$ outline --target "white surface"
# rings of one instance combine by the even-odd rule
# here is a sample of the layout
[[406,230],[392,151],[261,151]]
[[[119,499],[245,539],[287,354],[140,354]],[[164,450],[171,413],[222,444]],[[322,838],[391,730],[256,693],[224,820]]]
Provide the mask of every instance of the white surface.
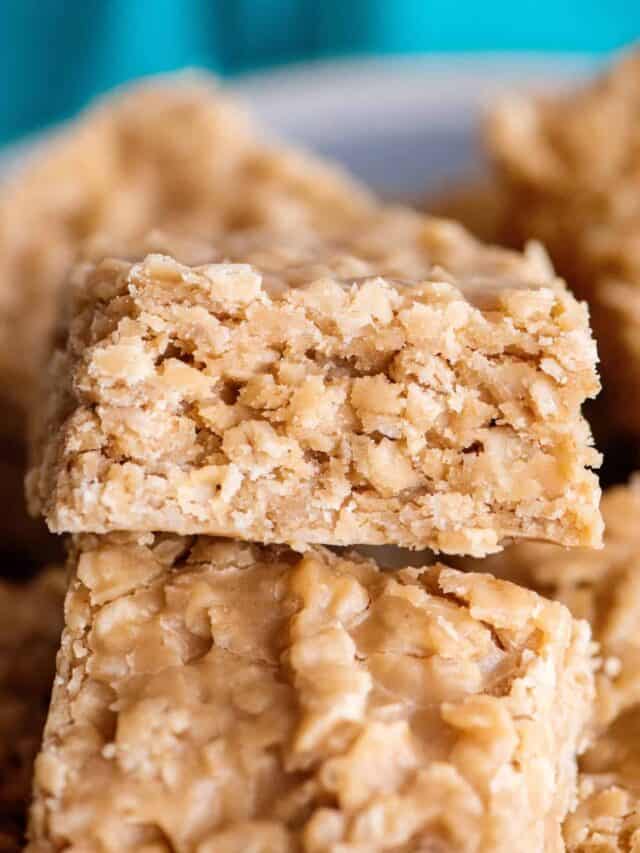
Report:
[[[453,55],[337,61],[289,67],[285,69],[238,78],[231,86],[249,105],[270,131],[343,162],[352,172],[388,196],[418,196],[453,177],[478,171],[481,159],[477,137],[478,122],[487,104],[505,91],[526,88],[546,89],[559,87],[585,75],[596,66],[592,58],[576,55]],[[0,173],[22,161],[47,135],[40,136],[0,152]]]

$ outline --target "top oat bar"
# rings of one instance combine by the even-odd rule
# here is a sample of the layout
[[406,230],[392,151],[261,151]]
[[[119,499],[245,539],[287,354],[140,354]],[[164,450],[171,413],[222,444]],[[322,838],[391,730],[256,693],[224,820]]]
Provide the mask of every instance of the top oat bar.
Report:
[[483,246],[455,225],[400,209],[385,209],[338,241],[298,230],[296,239],[262,231],[230,237],[210,249],[210,263],[193,267],[156,252],[137,262],[111,259],[80,271],[72,296],[70,331],[66,346],[55,355],[49,412],[41,417],[28,487],[33,508],[44,513],[53,531],[158,530],[222,535],[265,542],[344,544],[392,544],[479,555],[493,551],[510,538],[535,538],[571,545],[599,545],[601,534],[598,479],[587,467],[599,462],[579,406],[597,392],[596,355],[585,306],[576,302],[535,249],[523,256]]

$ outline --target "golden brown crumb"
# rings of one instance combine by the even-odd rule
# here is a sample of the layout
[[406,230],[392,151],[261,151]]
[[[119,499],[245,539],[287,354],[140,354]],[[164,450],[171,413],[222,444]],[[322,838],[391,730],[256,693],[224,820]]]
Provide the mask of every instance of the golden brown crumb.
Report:
[[568,853],[635,853],[640,847],[640,707],[636,705],[616,719],[595,742],[582,758],[580,763],[578,807],[565,821],[564,836]]
[[464,574],[441,566],[384,573],[371,561],[313,549],[302,557],[287,549],[151,534],[137,538],[119,535],[77,538],[57,677],[42,750],[37,763],[30,850],[95,849],[110,853],[140,850],[216,853],[235,851],[334,853],[433,850],[484,853],[558,849],[561,822],[575,795],[575,756],[581,747],[593,697],[589,631],[562,606],[485,575]]

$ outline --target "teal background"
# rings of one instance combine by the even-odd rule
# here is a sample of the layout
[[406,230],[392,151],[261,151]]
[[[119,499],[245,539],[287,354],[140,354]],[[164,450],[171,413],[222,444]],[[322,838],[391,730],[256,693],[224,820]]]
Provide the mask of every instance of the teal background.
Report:
[[600,54],[632,43],[640,34],[640,0],[456,0],[277,0],[0,0],[0,144],[74,114],[94,96],[117,84],[144,74],[200,65],[226,75],[298,61],[348,55],[472,51],[575,51]]

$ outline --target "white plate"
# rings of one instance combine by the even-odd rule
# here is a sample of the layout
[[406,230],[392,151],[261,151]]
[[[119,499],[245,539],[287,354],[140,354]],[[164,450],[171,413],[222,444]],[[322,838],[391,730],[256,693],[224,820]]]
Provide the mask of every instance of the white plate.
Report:
[[480,170],[481,160],[477,134],[480,117],[488,104],[505,92],[527,88],[541,90],[556,89],[592,72],[597,65],[593,57],[574,55],[451,55],[447,56],[374,59],[326,63],[296,67],[246,78],[235,86],[266,125],[287,138],[300,142],[345,164],[356,175],[387,196],[412,196],[436,188],[451,177]]
[[[323,62],[241,77],[232,86],[273,133],[300,143],[344,163],[353,173],[387,196],[417,196],[457,175],[472,173],[480,168],[481,158],[477,137],[478,121],[487,103],[508,90],[526,88],[547,89],[565,85],[592,71],[597,63],[591,56],[543,54],[461,55],[452,54],[427,57],[392,58]],[[46,133],[0,152],[0,172],[12,169],[46,140]]]

